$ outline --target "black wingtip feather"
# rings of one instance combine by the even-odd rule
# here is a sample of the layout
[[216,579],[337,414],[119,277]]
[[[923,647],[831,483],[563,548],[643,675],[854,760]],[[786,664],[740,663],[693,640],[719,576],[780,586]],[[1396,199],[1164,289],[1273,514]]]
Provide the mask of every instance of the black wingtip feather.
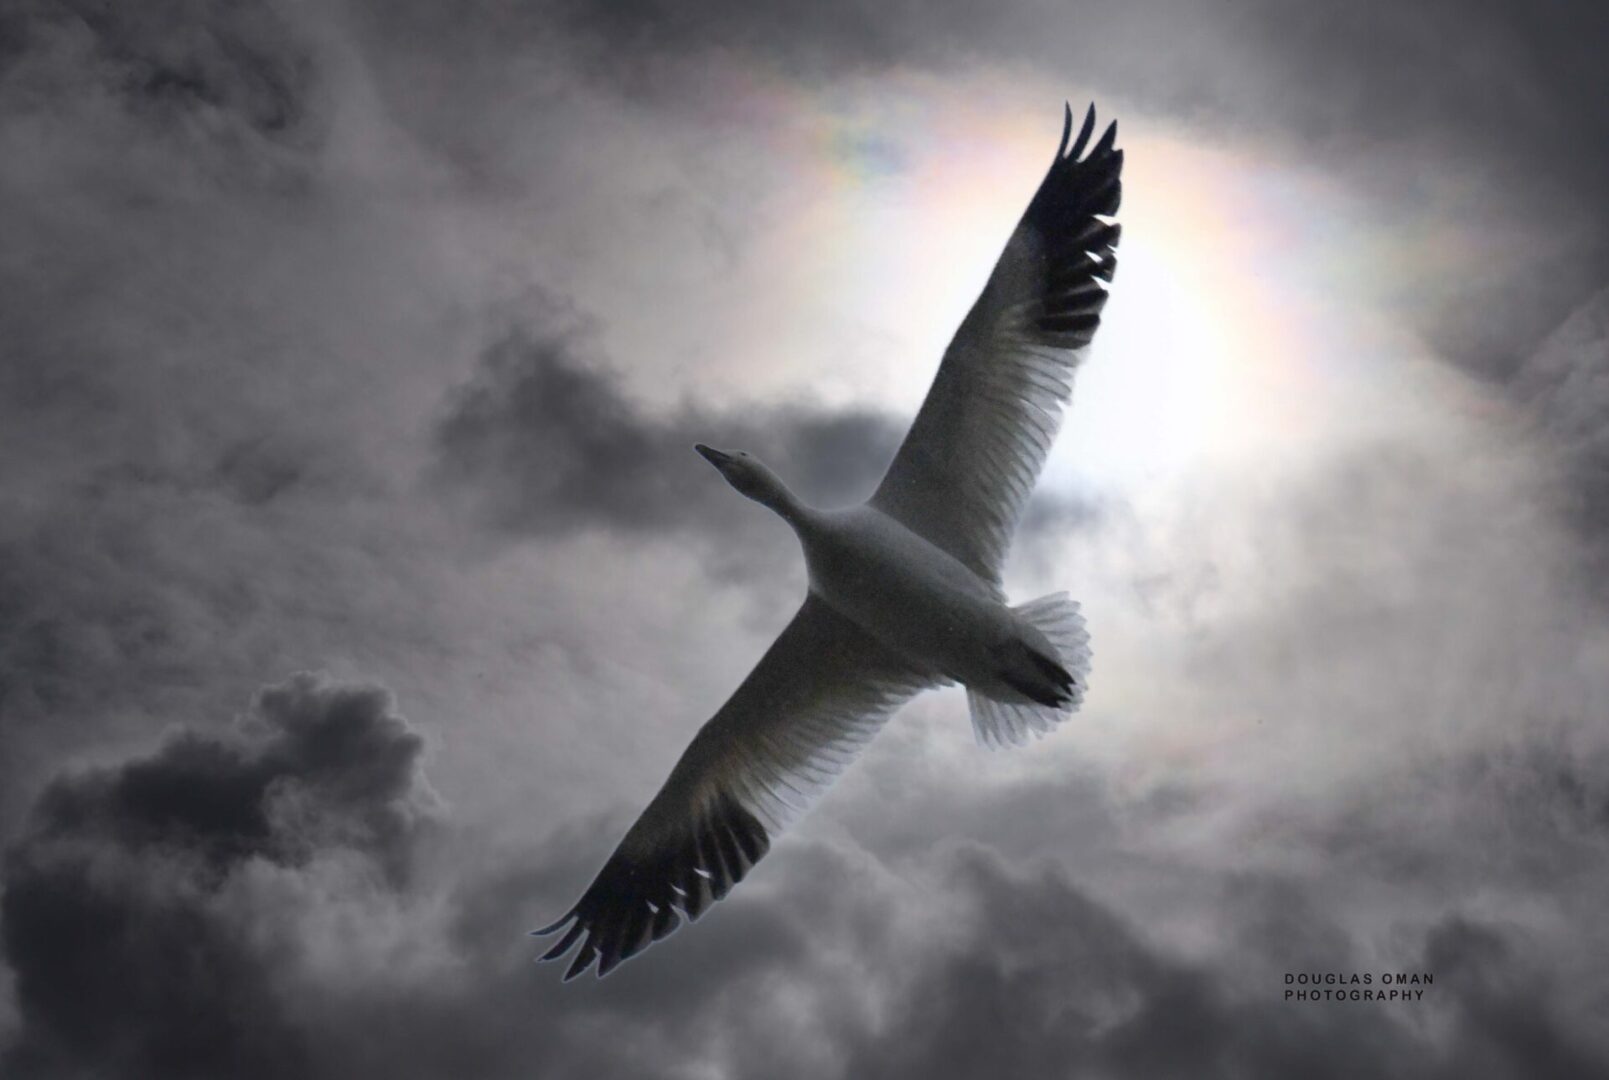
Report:
[[583,973],[590,967],[597,956],[597,950],[589,941],[578,953],[571,965],[563,977],[562,982],[569,982]]
[[[1092,101],[1087,111],[1078,136],[1070,152],[1065,155],[1066,160],[1077,161],[1081,156],[1095,125],[1095,109]],[[1069,121],[1071,115],[1069,109]]]
[[578,921],[557,943],[539,958],[539,962],[548,962],[557,959],[569,951],[585,929]]
[[724,850],[728,853],[729,865],[733,867],[735,879],[745,876],[753,864],[743,840],[739,829],[733,827],[731,823],[722,821],[722,825]]
[[683,921],[694,922],[714,901],[723,898],[769,849],[770,839],[759,819],[730,794],[720,793],[707,806],[700,818],[675,844],[648,857],[630,855],[624,846],[613,854],[580,901],[567,916],[536,934],[551,934],[575,920],[564,937],[539,959],[557,960],[579,941],[580,946],[563,979],[568,982],[596,964],[599,978],[675,930]]
[[530,931],[529,936],[542,937],[550,935],[558,931],[576,915],[576,909],[572,908],[558,920],[548,926]]
[[1090,157],[1098,157],[1112,152],[1118,129],[1118,122],[1114,120],[1109,124],[1100,140],[1092,152]]

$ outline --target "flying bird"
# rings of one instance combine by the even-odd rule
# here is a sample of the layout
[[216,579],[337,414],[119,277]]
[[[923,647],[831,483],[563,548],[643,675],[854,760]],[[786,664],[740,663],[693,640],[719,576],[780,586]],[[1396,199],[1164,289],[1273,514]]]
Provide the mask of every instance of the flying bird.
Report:
[[828,511],[807,506],[765,465],[745,451],[694,447],[741,494],[779,514],[799,536],[810,584],[803,605],[744,681],[695,737],[660,789],[573,908],[537,936],[566,932],[540,959],[556,960],[581,943],[564,980],[596,967],[600,977],[724,897],[768,851],[772,839],[811,805],[901,705],[924,689],[957,682],[965,687],[976,737],[986,746],[1020,745],[1066,719],[1083,701],[1091,656],[1079,605],[1060,593],[1010,607],[1002,587],[1002,568],[1021,514],[1058,429],[1073,377],[1097,328],[1115,266],[1123,152],[1115,148],[1116,122],[1089,148],[1096,118],[1092,105],[1070,147],[1073,114],[1069,106],[1058,151],[982,291],[951,341],[917,417],[876,492],[862,505]]

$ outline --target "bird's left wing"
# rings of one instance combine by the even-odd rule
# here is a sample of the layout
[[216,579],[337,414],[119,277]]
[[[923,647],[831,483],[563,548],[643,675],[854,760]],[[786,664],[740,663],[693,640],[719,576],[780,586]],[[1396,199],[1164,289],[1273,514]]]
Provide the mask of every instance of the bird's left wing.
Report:
[[1118,210],[1123,152],[1115,149],[1116,123],[1085,153],[1096,120],[1092,106],[1075,143],[1068,149],[1072,115],[1069,109],[1058,153],[1002,253],[987,284],[951,342],[921,410],[870,504],[959,559],[986,580],[997,583],[1017,524],[1060,423],[1062,408],[1070,395],[1073,372],[1097,328],[1114,268],[1119,226],[1109,218]]
[[542,960],[560,958],[579,941],[582,945],[564,978],[574,978],[597,962],[599,976],[675,929],[684,917],[690,922],[727,893],[767,851],[771,840],[829,785],[903,702],[936,680],[912,668],[813,593],[726,704],[699,731],[658,794],[627,833],[583,896],[560,920],[534,934],[545,935],[569,928]]

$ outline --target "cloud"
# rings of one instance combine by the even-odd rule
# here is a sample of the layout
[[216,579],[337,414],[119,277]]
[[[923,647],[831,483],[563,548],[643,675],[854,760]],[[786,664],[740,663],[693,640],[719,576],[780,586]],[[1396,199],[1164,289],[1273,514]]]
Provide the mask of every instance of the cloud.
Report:
[[[298,678],[266,690],[228,738],[181,731],[144,758],[58,777],[39,799],[28,834],[9,851],[0,933],[16,975],[22,1030],[3,1063],[17,1075],[205,1076],[505,1075],[535,1070],[643,1077],[704,1071],[790,1076],[968,1077],[1005,1068],[1015,1075],[1242,1076],[1522,1077],[1549,1063],[1557,1076],[1589,1076],[1609,1062],[1609,1049],[1582,1033],[1578,985],[1550,960],[1559,944],[1457,907],[1428,921],[1404,916],[1386,937],[1358,937],[1336,918],[1324,881],[1261,872],[1217,885],[1195,917],[1220,930],[1191,956],[1165,944],[1141,919],[1092,896],[1057,859],[1010,860],[984,844],[951,841],[886,862],[848,845],[792,837],[715,914],[604,980],[561,986],[551,968],[532,966],[526,929],[533,900],[553,902],[586,871],[600,822],[562,826],[522,852],[482,850],[462,835],[431,849],[440,811],[419,771],[420,741],[382,690]],[[1413,1005],[1284,1001],[1285,972],[1431,971],[1436,984]],[[987,814],[1006,819],[1053,809],[1053,790],[1010,791]],[[430,938],[422,952],[360,942],[377,922],[388,941]],[[1105,818],[1081,826],[1073,846],[1114,828]]]
[[[6,20],[7,76],[37,92],[70,90],[69,74],[77,87],[120,98],[133,110],[151,109],[173,124],[181,115],[208,112],[231,115],[267,136],[284,137],[307,119],[307,100],[314,90],[315,68],[307,35],[275,5],[244,6],[217,0],[162,0],[133,9],[117,9],[79,0],[50,3],[26,1],[9,9]],[[74,72],[56,62],[68,51],[89,62]],[[216,129],[199,134],[216,139]]]
[[634,533],[686,528],[723,534],[752,516],[753,508],[734,494],[691,450],[695,442],[749,450],[775,467],[807,500],[831,507],[860,500],[871,493],[904,433],[898,422],[879,413],[762,405],[741,413],[710,414],[688,407],[666,416],[652,416],[629,400],[576,335],[515,330],[486,349],[471,380],[454,391],[436,431],[440,482],[449,488],[467,489],[491,522],[515,534],[550,537],[596,527]]
[[[1385,962],[1367,963],[1365,950],[1336,928],[1317,952],[1285,939],[1270,951],[1268,914],[1302,912],[1294,921],[1308,942],[1327,924],[1321,905],[1307,902],[1302,887],[1271,880],[1229,894],[1223,916],[1244,926],[1257,960],[1229,950],[1204,961],[1184,959],[1148,942],[1141,927],[1082,893],[1059,868],[1013,872],[984,849],[960,848],[943,859],[940,888],[958,897],[965,915],[935,947],[908,960],[882,1026],[853,1031],[846,1075],[911,1076],[975,1076],[1003,1070],[1018,1076],[1230,1077],[1241,1076],[1521,1077],[1532,1075],[1587,1076],[1609,1064],[1609,1047],[1580,1039],[1571,993],[1544,977],[1511,931],[1455,914],[1405,935],[1408,940]],[[1284,1001],[1285,972],[1382,972],[1432,972],[1435,984],[1413,1005]]]
[[[61,759],[115,757],[148,740],[172,715],[219,716],[253,684],[305,666],[341,666],[342,646],[320,641],[314,622],[351,643],[346,626],[372,599],[396,548],[352,558],[366,501],[394,470],[378,428],[403,411],[379,393],[350,394],[353,354],[385,355],[388,388],[406,381],[398,369],[432,355],[431,314],[384,319],[415,351],[377,345],[377,326],[354,332],[338,310],[380,312],[392,290],[419,282],[405,258],[372,260],[399,220],[379,211],[367,226],[330,207],[358,184],[330,173],[332,117],[342,111],[341,140],[376,136],[367,152],[384,158],[383,122],[366,128],[332,103],[351,64],[329,55],[325,17],[304,8],[205,2],[120,6],[24,2],[0,17],[0,229],[9,237],[0,270],[0,608],[0,837],[5,837]],[[272,562],[281,558],[324,580],[325,609],[314,617]],[[285,636],[282,623],[291,607],[302,610],[302,631]]]
[[1606,288],[1576,309],[1517,370],[1511,385],[1535,433],[1555,452],[1558,469],[1551,492],[1558,513],[1583,536],[1588,587],[1609,598],[1609,564],[1603,555],[1602,539],[1609,530],[1609,377],[1609,292]]
[[76,165],[89,166],[95,153],[74,154],[72,136],[94,131],[101,141],[100,153],[115,149],[125,168],[118,182],[193,186],[196,182],[283,185],[297,182],[307,159],[327,134],[315,34],[283,5],[241,5],[215,0],[165,0],[128,9],[75,0],[29,0],[9,8],[0,26],[0,110],[10,122],[11,150],[23,139],[44,159],[76,158]]
[[[602,71],[627,82],[649,78],[642,70],[697,64],[719,54],[763,59],[806,81],[913,65],[943,71],[988,62],[1028,63],[1079,84],[1105,87],[1148,111],[1237,129],[1262,128],[1337,157],[1363,146],[1407,148],[1411,139],[1431,137],[1438,148],[1478,148],[1491,164],[1537,173],[1538,157],[1565,168],[1572,185],[1609,167],[1601,148],[1578,143],[1580,133],[1609,126],[1609,111],[1593,91],[1595,49],[1609,36],[1609,19],[1591,4],[1557,5],[1538,15],[1492,0],[1474,4],[1440,0],[1407,8],[1387,3],[1286,5],[1266,0],[1243,0],[1209,9],[1170,0],[1126,4],[1105,0],[1071,9],[1013,3],[984,12],[962,3],[893,10],[861,0],[834,0],[809,20],[721,0],[682,6],[646,0],[632,5],[554,5],[560,21],[593,47]],[[499,16],[490,5],[477,14],[489,23]]]
[[304,675],[262,691],[241,728],[226,738],[180,730],[151,756],[58,777],[38,799],[27,832],[6,854],[6,891],[0,905],[0,934],[16,979],[23,1033],[5,1057],[7,1075],[52,1076],[79,1072],[123,1076],[307,1076],[309,1048],[292,1023],[274,982],[287,959],[271,945],[276,931],[293,922],[298,912],[254,907],[245,901],[264,869],[307,875],[320,860],[345,860],[345,887],[380,892],[405,888],[420,835],[436,814],[436,800],[418,770],[423,745],[381,688],[332,684]]
[[1454,915],[1435,925],[1426,936],[1424,960],[1427,969],[1438,972],[1440,981],[1452,983],[1457,1002],[1448,1075],[1545,1076],[1571,1080],[1601,1075],[1609,1060],[1601,1041],[1596,1045],[1582,1037],[1565,1016],[1569,1000],[1540,965],[1523,957],[1526,942],[1504,932],[1500,927],[1485,925]]

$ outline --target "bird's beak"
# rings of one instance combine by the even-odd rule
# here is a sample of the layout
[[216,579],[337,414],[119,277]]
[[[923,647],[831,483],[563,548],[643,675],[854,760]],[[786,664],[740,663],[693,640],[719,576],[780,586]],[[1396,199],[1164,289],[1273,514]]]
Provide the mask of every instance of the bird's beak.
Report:
[[695,444],[694,449],[698,453],[719,470],[730,459],[730,455],[714,449],[704,444]]

